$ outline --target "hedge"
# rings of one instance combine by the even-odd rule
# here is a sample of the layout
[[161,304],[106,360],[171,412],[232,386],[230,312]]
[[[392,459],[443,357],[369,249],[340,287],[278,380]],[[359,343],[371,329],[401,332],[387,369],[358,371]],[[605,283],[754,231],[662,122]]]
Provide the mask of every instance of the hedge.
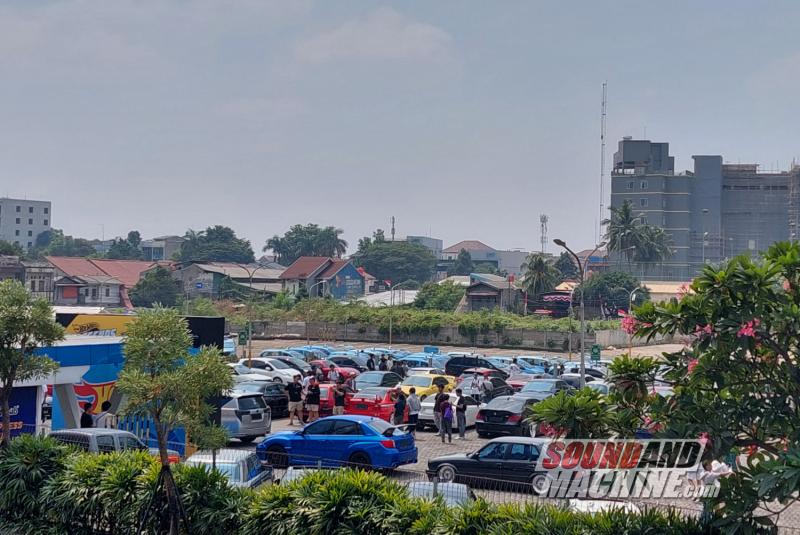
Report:
[[[377,473],[354,470],[343,470],[314,473],[285,485],[264,486],[256,491],[233,488],[217,473],[204,468],[178,465],[174,470],[193,535],[244,534],[297,535],[357,534],[364,535],[508,535],[549,533],[556,534],[712,534],[715,529],[695,519],[685,518],[676,513],[651,510],[638,514],[617,510],[593,514],[572,512],[550,505],[494,505],[479,499],[464,507],[447,507],[440,500],[430,501],[409,497],[404,486]],[[8,449],[0,452],[0,527],[19,533],[133,533],[142,507],[149,502],[159,467],[157,461],[141,451],[98,455],[76,452],[45,438],[25,437],[12,441]],[[146,529],[147,533],[160,533],[160,527],[151,523]]]

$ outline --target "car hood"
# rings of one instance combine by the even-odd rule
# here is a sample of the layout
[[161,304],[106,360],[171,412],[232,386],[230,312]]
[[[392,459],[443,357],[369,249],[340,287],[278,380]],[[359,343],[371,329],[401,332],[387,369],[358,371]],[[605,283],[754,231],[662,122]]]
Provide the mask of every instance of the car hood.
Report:
[[443,462],[452,461],[466,460],[470,458],[469,454],[463,453],[456,453],[452,454],[439,456],[429,460],[429,464],[434,463],[439,463]]

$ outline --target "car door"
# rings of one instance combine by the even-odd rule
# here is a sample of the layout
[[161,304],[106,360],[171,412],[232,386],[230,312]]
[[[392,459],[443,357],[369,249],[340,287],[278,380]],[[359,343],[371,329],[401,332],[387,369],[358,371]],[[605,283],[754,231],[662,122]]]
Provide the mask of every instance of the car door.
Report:
[[497,377],[492,377],[487,380],[490,380],[493,387],[492,394],[492,398],[504,395],[513,395],[513,389],[506,382],[501,379]]
[[537,446],[531,444],[517,443],[510,443],[507,449],[505,458],[502,464],[502,480],[517,483],[525,483],[529,482],[535,471],[536,462],[539,455],[539,451]]
[[476,421],[476,417],[479,410],[479,404],[473,397],[469,396],[465,396],[464,399],[466,404],[465,417],[467,427],[474,426]]
[[476,453],[472,461],[466,466],[464,471],[465,475],[479,479],[483,486],[491,486],[496,484],[496,481],[501,479],[503,474],[502,469],[506,453],[507,444],[503,442],[492,442],[487,444]]
[[357,422],[346,420],[334,420],[332,431],[328,438],[328,442],[326,451],[330,457],[341,462],[346,462],[349,457],[349,449],[351,444],[363,435],[361,427]]
[[329,419],[322,419],[309,424],[295,437],[293,437],[290,459],[291,464],[304,465],[316,465],[318,461],[328,457],[327,450],[329,441],[329,437],[332,432],[335,420]]

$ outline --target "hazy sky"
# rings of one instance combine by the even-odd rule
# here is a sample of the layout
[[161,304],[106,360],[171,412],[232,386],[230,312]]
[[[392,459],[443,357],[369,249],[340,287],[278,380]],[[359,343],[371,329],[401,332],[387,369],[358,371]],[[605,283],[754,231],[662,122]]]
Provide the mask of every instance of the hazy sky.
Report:
[[284,232],[291,224],[312,222],[343,227],[352,251],[359,238],[397,218],[397,235],[431,233],[449,245],[461,239],[478,239],[498,248],[539,248],[539,214],[550,215],[550,238],[561,237],[578,248],[594,244],[599,208],[599,124],[601,83],[608,80],[608,161],[623,134],[670,142],[680,170],[689,167],[691,154],[722,154],[726,160],[785,167],[800,154],[800,40],[797,33],[800,1],[613,2],[409,1],[404,2],[215,0],[179,1],[88,0],[70,1],[6,0],[0,4],[0,195],[53,200],[53,224],[76,236],[110,238],[136,228],[146,237],[225,223],[260,249],[266,237]]

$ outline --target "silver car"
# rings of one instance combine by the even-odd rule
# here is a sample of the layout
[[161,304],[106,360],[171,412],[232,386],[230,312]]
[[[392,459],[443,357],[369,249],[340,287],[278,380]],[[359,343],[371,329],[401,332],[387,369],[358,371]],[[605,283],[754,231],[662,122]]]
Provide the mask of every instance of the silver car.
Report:
[[[119,429],[105,428],[75,428],[52,431],[50,436],[62,443],[71,445],[90,453],[106,453],[133,450],[149,451],[153,456],[159,456],[159,448],[150,448],[135,435],[131,432]],[[179,462],[180,456],[175,450],[166,450],[171,462]]]
[[237,438],[242,442],[252,442],[255,438],[267,435],[271,432],[271,410],[261,394],[249,392],[232,391],[223,396],[223,403],[221,409],[221,424],[228,432],[230,437]]
[[205,466],[210,469],[213,467],[228,478],[227,479],[232,486],[253,488],[273,480],[273,469],[271,465],[261,462],[253,451],[229,449],[222,449],[213,454],[209,451],[203,451],[197,452],[186,459],[185,464],[192,466]]

